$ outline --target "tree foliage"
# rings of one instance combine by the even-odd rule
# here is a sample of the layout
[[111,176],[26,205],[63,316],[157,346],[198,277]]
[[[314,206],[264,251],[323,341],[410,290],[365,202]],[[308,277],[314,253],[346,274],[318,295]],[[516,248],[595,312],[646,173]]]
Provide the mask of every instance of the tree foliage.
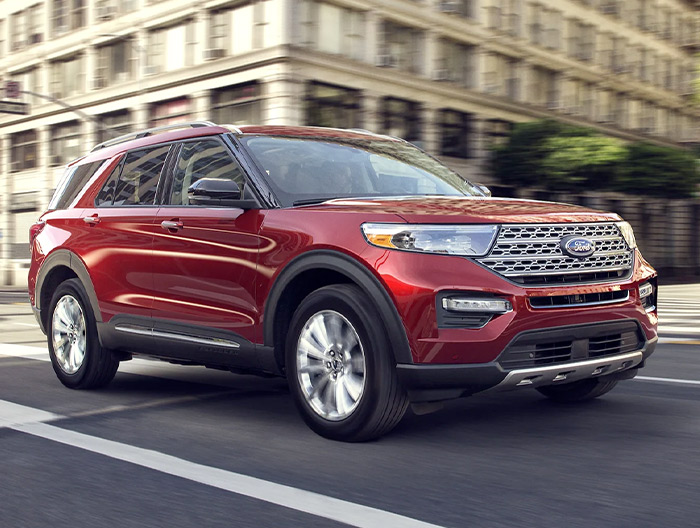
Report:
[[700,180],[699,161],[692,152],[688,151],[645,143],[634,143],[627,147],[628,154],[626,162],[621,169],[616,186],[621,191],[672,198],[691,197],[697,191],[697,187]]
[[492,159],[494,173],[502,183],[518,187],[536,187],[554,190],[582,191],[596,189],[616,190],[636,194],[648,194],[679,197],[691,196],[700,180],[697,161],[692,153],[684,150],[642,143],[626,144],[617,139],[602,135],[589,128],[577,127],[550,120],[516,124],[507,143],[495,151]]

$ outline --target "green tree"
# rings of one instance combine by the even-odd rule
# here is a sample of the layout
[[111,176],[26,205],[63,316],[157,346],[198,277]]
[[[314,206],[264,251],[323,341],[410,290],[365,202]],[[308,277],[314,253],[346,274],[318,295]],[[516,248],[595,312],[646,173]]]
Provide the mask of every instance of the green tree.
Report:
[[504,183],[515,186],[532,186],[560,190],[584,189],[591,183],[599,188],[613,183],[619,163],[625,156],[625,149],[618,140],[600,135],[592,129],[573,126],[550,120],[516,124],[507,143],[494,152],[493,163],[494,174]]
[[691,197],[696,193],[700,178],[699,161],[693,153],[689,151],[645,143],[634,143],[627,147],[628,154],[626,162],[621,169],[616,187],[621,191],[633,193],[671,198],[682,198]]

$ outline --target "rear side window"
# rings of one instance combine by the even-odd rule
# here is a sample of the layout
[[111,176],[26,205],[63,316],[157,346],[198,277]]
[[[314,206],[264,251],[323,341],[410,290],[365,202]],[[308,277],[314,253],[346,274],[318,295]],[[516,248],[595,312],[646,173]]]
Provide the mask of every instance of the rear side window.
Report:
[[170,147],[170,145],[128,152],[124,161],[110,176],[96,199],[96,206],[112,206],[141,205],[145,206],[154,205],[159,178],[165,163]]
[[75,199],[91,178],[103,164],[104,160],[68,167],[55,192],[48,206],[48,210],[55,210],[66,209]]

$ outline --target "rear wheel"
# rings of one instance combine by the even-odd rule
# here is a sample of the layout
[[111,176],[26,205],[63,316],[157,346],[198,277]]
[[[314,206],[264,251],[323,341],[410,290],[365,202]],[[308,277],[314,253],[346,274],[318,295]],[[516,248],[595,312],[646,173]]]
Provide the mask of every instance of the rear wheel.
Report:
[[570,403],[593,399],[603,395],[613,389],[617,385],[618,379],[608,380],[604,378],[592,378],[574,382],[569,384],[547,386],[536,388],[539,392],[553,401]]
[[48,326],[48,344],[51,361],[56,375],[65,386],[76,389],[91,389],[106,385],[113,379],[120,363],[112,356],[111,352],[100,345],[94,316],[89,304],[88,298],[82,283],[77,279],[70,279],[60,284],[53,296],[49,309]]
[[315,291],[303,300],[292,318],[286,346],[286,363],[288,382],[295,402],[307,424],[317,433],[328,438],[347,441],[363,441],[376,438],[390,431],[402,419],[408,404],[406,393],[399,384],[393,359],[379,313],[358,287],[344,284],[328,286]]

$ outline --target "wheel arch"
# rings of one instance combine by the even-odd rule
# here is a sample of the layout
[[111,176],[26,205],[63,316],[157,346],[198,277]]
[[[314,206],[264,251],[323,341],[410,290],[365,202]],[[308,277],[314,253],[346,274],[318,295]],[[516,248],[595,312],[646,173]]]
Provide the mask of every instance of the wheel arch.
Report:
[[36,307],[39,312],[43,328],[46,329],[49,306],[54,292],[59,284],[70,278],[76,278],[81,281],[88,296],[93,314],[97,322],[102,322],[102,318],[93,284],[87,269],[81,259],[69,250],[56,250],[47,256],[42,265],[37,277],[36,286]]
[[292,260],[283,270],[273,284],[264,306],[263,329],[263,345],[273,348],[277,365],[282,368],[284,364],[284,335],[294,312],[304,297],[316,289],[330,284],[343,283],[351,283],[357,285],[373,302],[381,314],[388,336],[394,360],[398,363],[413,363],[409,342],[402,321],[394,304],[385,287],[365,266],[355,259],[341,252],[330,250],[315,250],[303,254]]

